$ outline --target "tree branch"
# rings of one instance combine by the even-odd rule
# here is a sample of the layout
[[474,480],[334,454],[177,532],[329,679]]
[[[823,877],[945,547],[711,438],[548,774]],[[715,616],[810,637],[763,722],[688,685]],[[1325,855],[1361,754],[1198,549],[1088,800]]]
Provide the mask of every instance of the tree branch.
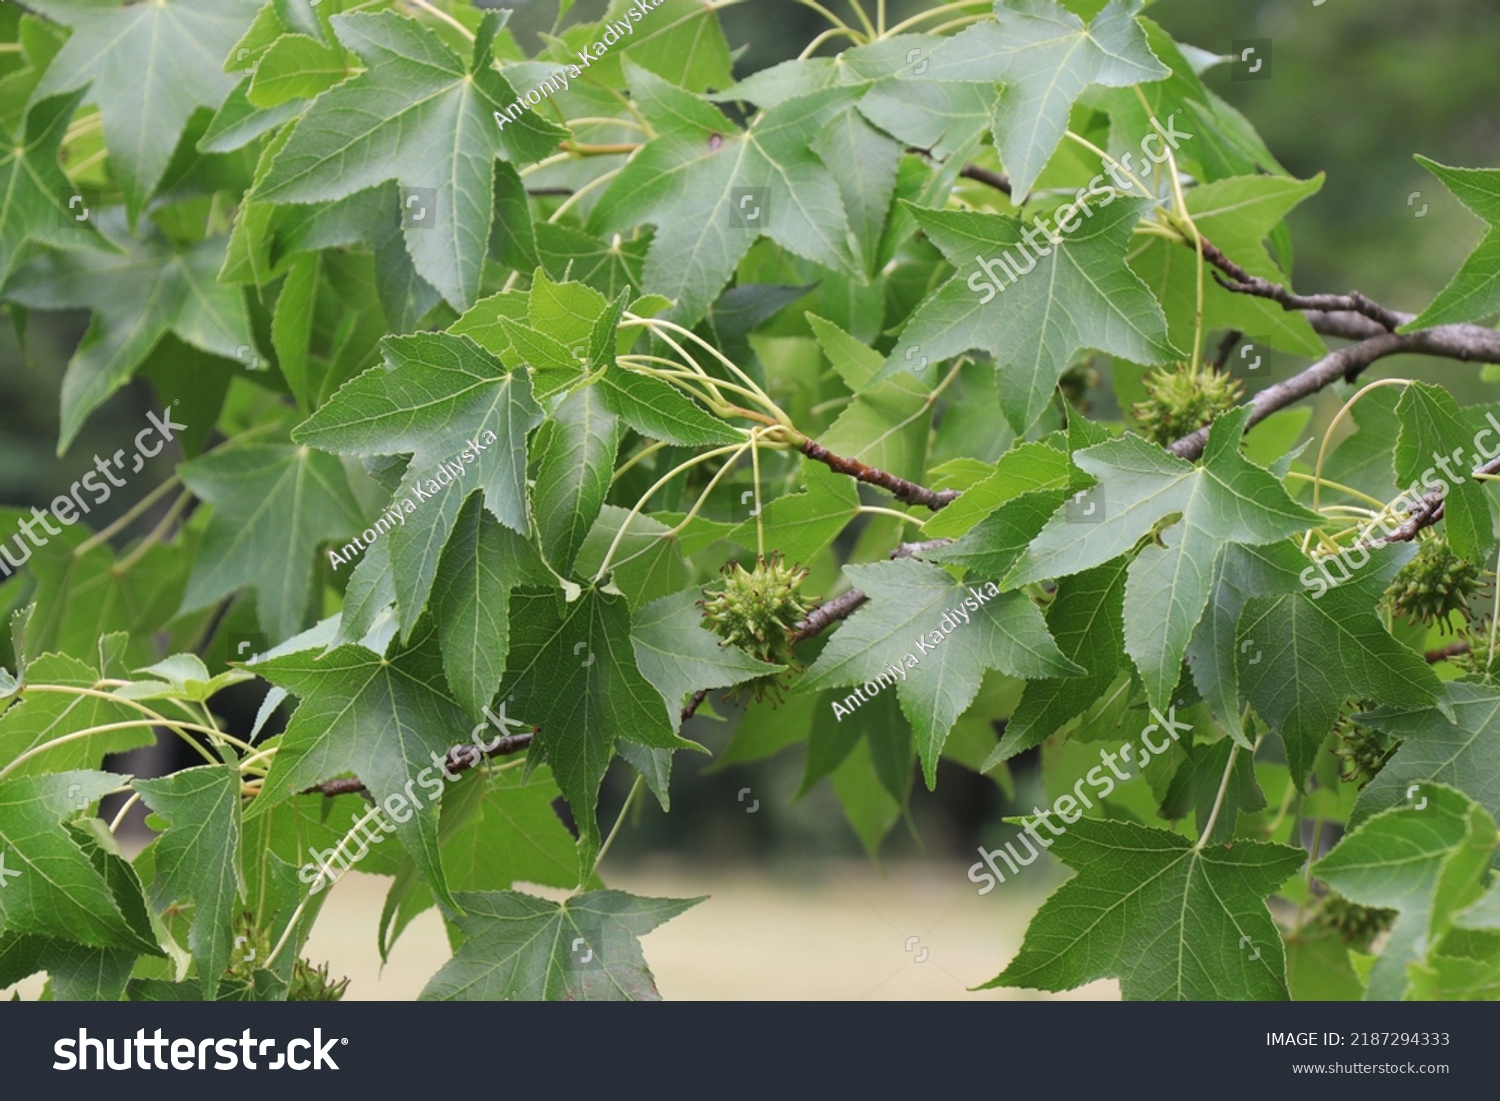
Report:
[[[859,589],[850,589],[838,597],[826,602],[811,612],[794,627],[789,641],[793,645],[817,634],[852,614],[867,601],[868,597]],[[892,559],[914,558],[951,544],[952,539],[938,539],[923,542],[905,543],[898,546],[889,554]]]
[[913,505],[922,505],[936,512],[961,496],[956,490],[935,491],[855,460],[834,455],[821,445],[807,438],[799,448],[808,457],[823,463],[836,472],[885,489],[901,502]]
[[1203,257],[1229,279],[1214,274],[1216,281],[1231,292],[1266,298],[1277,302],[1287,311],[1321,310],[1328,311],[1348,311],[1365,316],[1392,332],[1403,323],[1399,315],[1356,291],[1346,295],[1320,295],[1306,296],[1294,294],[1285,287],[1249,273],[1201,235],[1199,242]]
[[959,172],[959,176],[985,184],[1009,196],[1012,195],[1012,188],[1008,176],[990,171],[974,164],[965,164]]

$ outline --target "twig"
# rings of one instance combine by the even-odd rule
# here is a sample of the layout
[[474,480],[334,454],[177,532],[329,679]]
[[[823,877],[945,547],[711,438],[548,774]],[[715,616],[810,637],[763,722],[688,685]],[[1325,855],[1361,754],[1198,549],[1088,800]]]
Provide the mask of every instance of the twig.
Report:
[[985,184],[1007,195],[1012,195],[1012,187],[1008,176],[988,170],[973,164],[965,164],[959,172],[959,176]]
[[1470,643],[1463,641],[1457,641],[1446,646],[1428,651],[1424,655],[1427,664],[1434,664],[1455,656],[1470,653]]
[[[849,616],[867,601],[868,597],[859,589],[850,589],[837,598],[826,602],[811,612],[795,626],[790,638],[792,645],[817,634]],[[950,539],[938,539],[929,541],[900,544],[889,554],[892,559],[916,558],[927,552],[952,544]]]
[[885,489],[898,500],[910,505],[922,505],[936,512],[961,496],[956,490],[934,491],[858,461],[834,455],[821,445],[807,438],[799,449],[810,458],[823,463],[836,472]]
[[[465,771],[477,765],[484,755],[493,758],[522,752],[530,747],[534,739],[535,731],[501,737],[497,744],[485,754],[479,754],[472,745],[466,744],[450,748],[445,758],[443,768],[450,775]],[[368,790],[363,782],[356,777],[330,780],[305,790],[300,794],[322,794],[328,796],[357,793],[366,794]]]
[[1348,311],[1363,315],[1383,326],[1388,331],[1393,331],[1403,323],[1400,315],[1354,291],[1347,295],[1320,295],[1306,296],[1294,294],[1285,287],[1249,273],[1210,242],[1200,237],[1199,242],[1204,259],[1230,278],[1225,279],[1215,274],[1216,281],[1231,292],[1266,298],[1278,302],[1287,311],[1317,310],[1332,311]]
[[1213,368],[1220,371],[1224,370],[1230,356],[1243,337],[1243,333],[1238,330],[1231,330],[1226,333],[1212,362]]

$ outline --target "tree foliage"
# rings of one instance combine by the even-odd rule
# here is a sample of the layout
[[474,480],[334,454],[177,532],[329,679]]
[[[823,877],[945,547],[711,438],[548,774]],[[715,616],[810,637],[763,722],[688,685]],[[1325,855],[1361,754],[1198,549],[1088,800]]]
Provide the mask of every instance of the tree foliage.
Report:
[[[421,0],[28,0],[0,11],[0,297],[19,336],[39,311],[88,312],[61,386],[59,453],[85,467],[90,425],[122,387],[150,386],[158,409],[130,468],[118,453],[32,514],[7,508],[0,602],[11,618],[0,701],[0,986],[45,970],[53,998],[298,997],[323,986],[301,954],[328,888],[348,866],[391,878],[379,945],[436,906],[456,947],[424,998],[656,998],[640,939],[697,901],[634,897],[605,887],[599,866],[642,787],[668,808],[676,753],[703,753],[701,719],[784,704],[774,739],[743,728],[722,754],[741,763],[805,741],[806,788],[827,777],[872,855],[944,761],[1008,784],[1011,759],[1040,747],[1051,810],[1008,821],[1017,839],[969,870],[987,894],[1047,850],[1072,871],[989,984],[1059,990],[1114,977],[1128,999],[1496,998],[1500,968],[1495,737],[1495,411],[1415,380],[1358,381],[1375,361],[1402,352],[1496,364],[1498,170],[1421,163],[1487,226],[1475,253],[1416,316],[1351,295],[1294,292],[1287,213],[1324,183],[1292,178],[1203,73],[1230,61],[1178,43],[1133,0],[995,0],[834,27],[802,57],[736,81],[716,6],[691,0],[614,0],[599,23],[560,20],[530,55],[499,13]],[[159,733],[189,743],[203,762],[164,778],[136,779],[104,764]],[[128,860],[97,806],[114,794],[145,805],[155,839]],[[215,707],[220,692],[255,680],[269,691],[254,730],[230,730]],[[1245,353],[1260,348],[1313,359],[1295,378],[1261,388]],[[153,430],[181,459],[157,491],[138,483]],[[1306,443],[1306,398],[1333,387],[1348,403]],[[611,767],[635,780],[612,828],[599,796]],[[91,526],[84,492],[133,501],[120,521]]]

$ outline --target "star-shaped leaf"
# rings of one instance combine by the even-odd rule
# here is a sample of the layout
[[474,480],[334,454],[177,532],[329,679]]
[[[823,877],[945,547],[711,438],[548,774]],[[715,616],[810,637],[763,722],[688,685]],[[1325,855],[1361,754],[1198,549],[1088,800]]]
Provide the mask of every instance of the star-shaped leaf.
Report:
[[498,157],[519,165],[545,157],[566,134],[532,110],[499,127],[494,114],[511,108],[518,94],[492,65],[492,45],[501,22],[498,13],[488,13],[477,31],[473,58],[467,62],[450,51],[434,32],[393,12],[340,14],[330,20],[341,43],[369,65],[368,71],[321,94],[303,116],[253,196],[276,203],[311,203],[340,199],[395,178],[402,186],[406,245],[417,270],[457,310],[469,308],[477,296],[494,214],[494,161]]
[[[1162,310],[1148,289],[1123,263],[1134,226],[1150,202],[1116,199],[1107,207],[1091,206],[1093,214],[1055,244],[1047,245],[1042,229],[1005,215],[910,208],[921,226],[957,271],[954,276],[920,304],[876,380],[886,379],[923,361],[937,362],[977,348],[992,354],[1000,373],[1000,400],[1007,419],[1018,432],[1032,425],[1051,399],[1059,379],[1080,349],[1093,349],[1141,363],[1161,363],[1182,357],[1169,341]],[[1027,272],[997,293],[994,288],[1010,279],[1001,260],[1005,256]],[[1028,251],[1025,234],[1047,252],[1042,256]],[[982,263],[995,273],[992,280]]]
[[65,249],[87,244],[108,247],[87,218],[89,211],[83,210],[84,221],[78,221],[79,208],[70,211],[66,205],[73,200],[74,192],[58,162],[59,148],[83,92],[44,99],[28,108],[21,132],[13,136],[0,127],[0,287],[15,267],[26,257],[28,243],[37,242]]
[[1415,158],[1444,184],[1463,204],[1487,223],[1486,233],[1450,283],[1419,316],[1399,331],[1412,331],[1447,324],[1479,320],[1500,312],[1500,169],[1469,169],[1448,167],[1419,155]]
[[1305,780],[1346,699],[1367,699],[1401,708],[1418,709],[1435,703],[1445,711],[1453,711],[1434,672],[1421,655],[1390,636],[1368,598],[1357,589],[1340,585],[1313,598],[1307,591],[1247,602],[1238,627],[1240,691],[1264,721],[1282,737],[1293,777],[1300,786]]
[[1148,544],[1130,564],[1124,602],[1126,649],[1140,671],[1152,705],[1164,710],[1180,678],[1182,661],[1193,630],[1202,616],[1211,591],[1214,560],[1227,544],[1268,544],[1317,524],[1319,517],[1292,501],[1280,481],[1239,454],[1238,445],[1248,408],[1242,408],[1215,421],[1201,465],[1192,465],[1131,434],[1075,453],[1074,462],[1099,482],[1090,499],[1103,514],[1090,516],[1071,506],[1054,515],[1005,582],[1010,587],[1050,577],[1063,577],[1100,565],[1131,550],[1171,517],[1178,517],[1155,545]]
[[995,668],[1018,677],[1066,677],[1083,672],[1057,649],[1036,606],[1023,593],[1000,593],[993,582],[959,583],[940,568],[909,558],[892,562],[845,567],[846,576],[871,599],[837,631],[798,687],[806,691],[878,682],[882,691],[894,687],[914,730],[929,789],[935,786],[938,760],[949,730],[977,696],[985,671]]
[[259,621],[278,640],[289,638],[304,627],[313,588],[314,558],[321,542],[347,537],[362,527],[365,519],[348,486],[346,474],[336,458],[299,447],[277,444],[250,444],[206,455],[180,467],[183,480],[197,496],[215,506],[193,567],[182,606],[200,608],[249,586],[256,590]]
[[1126,1000],[1286,1000],[1282,938],[1263,901],[1302,866],[1306,853],[1283,845],[1241,840],[1230,846],[1210,845],[1200,850],[1179,834],[1134,823],[1084,818],[1064,827],[1066,832],[1054,838],[1038,826],[1053,855],[1079,872],[1044,903],[1032,921],[1019,954],[1003,972],[984,987],[1028,987],[1061,992],[1101,978],[1118,978]]
[[628,64],[631,90],[660,134],[635,154],[598,201],[589,227],[598,233],[623,231],[648,222],[658,229],[647,258],[644,290],[677,300],[676,320],[689,325],[701,320],[755,240],[765,235],[798,256],[853,275],[856,267],[845,208],[836,176],[811,148],[833,114],[859,97],[862,87],[832,88],[784,103],[759,115],[749,129],[741,132],[716,106]]
[[159,912],[174,904],[192,903],[190,945],[207,998],[211,1001],[232,954],[236,900],[245,894],[240,862],[240,773],[228,764],[192,768],[155,780],[137,780],[135,786],[148,806],[168,823],[167,829],[153,842],[155,875],[151,890],[153,904]]
[[189,118],[197,108],[218,109],[235,85],[235,79],[224,72],[221,64],[262,7],[260,0],[153,0],[122,5],[112,0],[28,0],[27,6],[73,31],[33,95],[35,100],[88,85],[85,102],[98,105],[114,176],[119,180],[133,222],[161,178]]
[[414,811],[403,824],[394,810],[388,820],[440,899],[452,905],[441,866],[438,843],[438,808],[432,785],[446,777],[442,766],[448,749],[459,742],[472,725],[446,685],[435,634],[429,629],[385,657],[357,645],[341,646],[326,653],[312,650],[256,662],[256,672],[300,698],[259,796],[248,813],[256,815],[314,785],[342,775],[355,774],[382,806],[398,793]]
[[389,507],[393,516],[398,510],[407,522],[390,521],[381,537],[389,540],[402,625],[407,636],[415,628],[432,588],[441,555],[469,493],[482,489],[486,507],[503,525],[521,534],[528,533],[526,437],[543,420],[525,370],[511,370],[468,337],[426,333],[383,340],[386,366],[371,369],[346,384],[293,433],[293,439],[327,451],[364,456],[411,454],[408,472]]
[[521,589],[511,599],[511,653],[501,691],[512,716],[539,727],[531,752],[532,759],[546,759],[579,827],[580,882],[590,874],[601,840],[595,811],[599,790],[619,738],[652,749],[699,748],[676,736],[676,715],[641,673],[631,642],[631,615],[624,598],[591,588],[567,604],[558,592]]
[[514,891],[459,894],[458,898],[466,914],[456,920],[466,939],[454,957],[430,980],[420,996],[422,1000],[567,1000],[572,1001],[659,1000],[660,996],[642,954],[638,938],[702,901],[643,898],[616,891],[593,891],[556,903]]
[[153,233],[140,240],[127,238],[115,219],[103,219],[104,233],[124,247],[124,255],[110,256],[82,252],[42,258],[14,273],[6,296],[28,307],[47,310],[86,308],[94,312],[93,320],[69,363],[63,382],[59,455],[68,449],[88,416],[130,379],[167,333],[204,352],[243,364],[256,348],[242,290],[216,281],[224,258],[225,238],[211,238],[178,248]]
[[1073,101],[1091,84],[1122,88],[1163,79],[1171,73],[1152,53],[1137,18],[1144,0],[1113,0],[1087,25],[1056,0],[995,0],[995,21],[976,23],[934,51],[926,76],[933,81],[976,81],[1006,84],[994,108],[994,137],[1017,195],[1026,195],[1063,138]]

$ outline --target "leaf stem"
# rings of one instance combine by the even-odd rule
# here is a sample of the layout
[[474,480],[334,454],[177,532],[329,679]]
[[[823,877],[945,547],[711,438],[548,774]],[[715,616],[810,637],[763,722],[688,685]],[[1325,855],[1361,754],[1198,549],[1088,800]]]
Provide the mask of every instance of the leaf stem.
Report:
[[111,523],[74,548],[71,556],[77,560],[99,545],[105,542],[126,528],[181,483],[180,475],[174,472],[172,476],[155,488],[127,511]]
[[111,571],[116,577],[127,573],[159,543],[163,541],[169,531],[193,498],[191,490],[184,490],[153,530],[124,558],[116,562]]
[[605,576],[618,549],[635,517],[639,515],[651,498],[663,487],[680,474],[703,462],[733,452],[732,463],[751,446],[747,443],[740,445],[726,445],[695,456],[675,467],[653,484],[637,502],[625,519],[609,547],[593,580],[597,582]]
[[604,841],[595,859],[591,873],[596,873],[599,867],[621,830],[627,815],[638,793],[643,786],[644,777],[638,773],[609,834]]
[[475,41],[475,35],[456,19],[447,13],[441,10],[427,0],[406,0],[409,4],[424,10],[450,25],[471,42]]
[[[1404,387],[1410,385],[1410,379],[1381,379],[1364,386],[1351,397],[1331,420],[1323,435],[1318,454],[1313,485],[1313,510],[1318,511],[1320,497],[1321,475],[1333,433],[1359,400],[1366,394],[1381,387],[1394,385]],[[1382,512],[1387,507],[1382,503]]]
[[[885,31],[882,37],[894,37],[915,26],[930,19],[941,17],[951,12],[962,11],[976,7],[990,7],[986,0],[957,0],[957,2],[946,3],[906,19]],[[987,16],[981,14],[981,19]]]

